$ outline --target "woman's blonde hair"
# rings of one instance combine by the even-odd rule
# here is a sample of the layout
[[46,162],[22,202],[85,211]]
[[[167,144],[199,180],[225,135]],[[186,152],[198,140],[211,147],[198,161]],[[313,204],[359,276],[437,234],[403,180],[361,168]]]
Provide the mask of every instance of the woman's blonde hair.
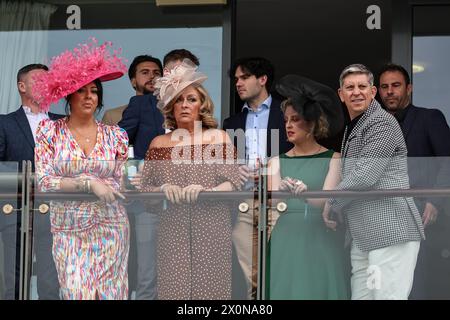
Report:
[[325,138],[328,136],[329,130],[329,124],[327,119],[323,113],[321,112],[320,116],[316,119],[312,120],[309,121],[303,118],[302,110],[296,106],[290,98],[288,98],[281,103],[281,109],[283,113],[285,112],[288,106],[291,106],[307,123],[312,124],[312,128],[311,133],[317,141],[317,139]]
[[[202,123],[202,127],[208,129],[214,128],[214,129],[218,127],[218,123],[214,117],[214,105],[211,98],[206,90],[202,85],[198,84],[194,84],[190,86],[192,86],[199,92],[201,101],[200,111],[199,109],[200,120]],[[174,115],[174,105],[177,99],[185,89],[179,93],[172,101],[162,108],[162,113],[164,117],[164,128],[173,130],[178,128],[176,122]]]

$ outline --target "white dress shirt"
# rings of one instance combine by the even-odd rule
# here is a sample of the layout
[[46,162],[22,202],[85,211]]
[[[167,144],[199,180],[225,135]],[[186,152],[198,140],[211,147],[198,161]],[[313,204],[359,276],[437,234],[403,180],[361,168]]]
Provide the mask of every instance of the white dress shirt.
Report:
[[26,116],[31,129],[34,140],[36,143],[36,134],[37,128],[41,120],[47,119],[49,118],[48,113],[45,112],[33,113],[30,108],[26,106],[22,106],[24,110]]

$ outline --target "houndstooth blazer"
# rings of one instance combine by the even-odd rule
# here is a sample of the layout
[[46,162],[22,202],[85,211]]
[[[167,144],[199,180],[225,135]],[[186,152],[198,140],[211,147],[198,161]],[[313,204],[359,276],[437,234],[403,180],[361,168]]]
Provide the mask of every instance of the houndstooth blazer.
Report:
[[[401,129],[395,118],[383,109],[374,98],[371,103],[358,122],[342,146],[342,181],[335,189],[340,190],[409,189],[409,180],[407,170],[407,149]],[[351,239],[358,249],[365,252],[409,241],[420,241],[424,236],[424,231],[420,215],[412,197],[386,197],[381,198],[364,199],[338,198],[330,200],[332,210],[343,214],[347,223],[347,240]]]

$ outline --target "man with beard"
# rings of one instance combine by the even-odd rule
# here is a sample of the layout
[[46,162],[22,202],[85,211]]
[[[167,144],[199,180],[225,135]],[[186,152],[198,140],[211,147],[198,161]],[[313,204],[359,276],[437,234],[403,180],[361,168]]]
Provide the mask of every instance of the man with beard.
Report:
[[[162,74],[162,65],[160,60],[150,55],[142,55],[135,57],[129,68],[128,73],[131,84],[136,93],[136,97],[150,93],[153,93],[154,89],[153,85],[153,81],[156,77],[160,77]],[[103,117],[102,122],[109,125],[117,125],[122,118],[122,114],[128,105],[124,105],[119,107],[106,111]]]
[[[429,109],[412,105],[411,100],[412,86],[408,72],[401,65],[388,64],[383,67],[379,77],[379,94],[386,110],[394,115],[400,125],[406,142],[408,153],[408,169],[411,188],[440,188],[448,186],[449,176],[449,163],[448,158],[442,158],[450,156],[450,130],[442,111],[435,109]],[[450,284],[442,279],[448,278],[449,263],[442,253],[450,248],[450,243],[448,235],[450,228],[450,220],[448,214],[444,209],[445,205],[444,198],[434,197],[428,198],[416,197],[415,202],[421,214],[427,239],[423,243],[419,251],[418,263],[415,271],[413,287],[409,299],[450,299]]]

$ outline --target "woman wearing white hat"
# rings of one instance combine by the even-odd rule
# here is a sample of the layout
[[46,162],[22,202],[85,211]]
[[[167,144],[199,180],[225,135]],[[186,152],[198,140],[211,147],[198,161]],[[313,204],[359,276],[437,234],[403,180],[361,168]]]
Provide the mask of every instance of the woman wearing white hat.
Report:
[[213,104],[207,92],[201,84],[207,77],[196,71],[197,67],[186,58],[182,63],[156,81],[155,86],[159,101],[159,105],[165,118],[165,128],[173,130],[169,133],[155,138],[152,142],[147,153],[143,176],[143,191],[162,191],[170,202],[165,210],[161,209],[158,244],[158,299],[231,299],[231,214],[229,206],[224,201],[197,201],[198,194],[203,191],[231,191],[239,185],[239,174],[234,159],[234,147],[225,132],[217,129],[217,122],[213,117]]

